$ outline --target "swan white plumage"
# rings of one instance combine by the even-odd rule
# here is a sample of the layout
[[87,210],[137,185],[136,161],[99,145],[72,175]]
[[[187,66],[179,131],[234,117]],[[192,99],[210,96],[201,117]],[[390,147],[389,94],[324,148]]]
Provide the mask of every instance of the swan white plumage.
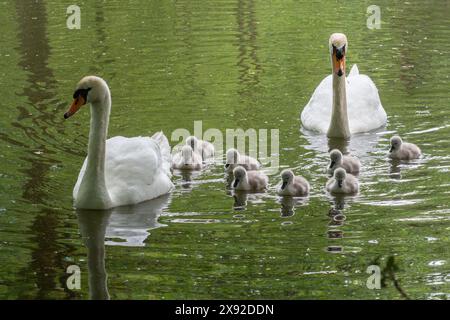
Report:
[[87,76],[80,80],[73,96],[74,100],[69,110],[64,115],[65,120],[79,110],[81,106],[87,103],[91,104],[91,117],[88,150],[88,154],[81,169],[73,191],[74,203],[75,207],[87,209],[107,209],[118,206],[135,204],[158,197],[171,191],[173,184],[170,179],[170,147],[167,139],[163,133],[159,132],[150,137],[138,137],[128,138],[117,136],[106,140],[111,106],[111,97],[109,88],[103,79],[95,76]]
[[346,138],[355,133],[368,132],[386,125],[387,116],[380,100],[377,88],[371,79],[366,75],[360,74],[357,66],[354,64],[347,78],[345,75],[345,63],[348,46],[346,35],[340,33],[336,33],[331,35],[329,43],[333,71],[331,75],[325,77],[316,89],[308,103],[304,108],[301,114],[301,120],[302,124],[305,129],[327,134],[328,137]]

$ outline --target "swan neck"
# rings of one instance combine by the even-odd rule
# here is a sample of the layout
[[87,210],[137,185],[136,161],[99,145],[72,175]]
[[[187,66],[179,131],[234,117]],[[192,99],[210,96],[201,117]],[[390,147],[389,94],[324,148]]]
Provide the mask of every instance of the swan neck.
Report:
[[91,115],[87,162],[86,169],[80,187],[78,201],[78,207],[94,209],[105,209],[110,207],[111,203],[110,197],[106,187],[105,172],[106,139],[107,135],[111,103],[109,91],[107,91],[103,100],[99,102],[95,102],[91,103]]
[[347,111],[346,86],[346,78],[345,73],[340,77],[333,71],[333,90],[332,113],[331,120],[329,129],[327,135],[329,137],[346,138],[350,137],[349,125]]
[[106,140],[108,128],[109,118],[109,113],[110,105],[103,105],[95,104],[91,104],[91,117],[89,138],[88,151],[88,164],[87,169],[91,169],[93,174],[97,175],[99,179],[104,181],[105,153]]

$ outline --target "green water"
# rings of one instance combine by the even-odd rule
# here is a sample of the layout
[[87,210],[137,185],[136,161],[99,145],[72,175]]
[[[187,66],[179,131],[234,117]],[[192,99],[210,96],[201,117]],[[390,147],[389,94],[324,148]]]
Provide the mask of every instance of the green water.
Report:
[[[331,2],[327,1],[132,1],[125,6],[122,1],[82,1],[80,31],[66,28],[66,9],[72,1],[0,1],[0,142],[0,299],[81,299],[109,297],[115,299],[201,299],[206,298],[347,299],[419,299],[450,298],[450,141],[449,105],[450,9],[449,1],[377,1],[381,9],[381,29],[369,30],[366,25],[368,1]],[[203,129],[216,128],[223,132],[229,128],[279,129],[281,168],[290,167],[310,180],[312,188],[310,198],[291,203],[278,198],[274,191],[279,175],[270,176],[271,189],[265,194],[249,195],[248,199],[236,198],[226,189],[222,165],[211,166],[191,177],[174,174],[175,191],[169,196],[133,207],[120,208],[106,212],[76,212],[72,205],[72,189],[87,150],[89,111],[83,110],[66,122],[63,117],[78,79],[87,74],[96,74],[106,79],[111,89],[113,103],[109,135],[148,135],[162,129],[168,137],[177,127],[193,131],[194,121],[202,120]],[[330,72],[327,37],[337,31],[345,32],[349,40],[347,67],[357,63],[361,72],[370,76],[375,82],[388,117],[388,126],[377,133],[354,137],[348,148],[362,159],[361,192],[354,198],[334,199],[324,192],[328,139],[300,131],[299,113],[320,81]],[[419,145],[425,154],[421,160],[398,164],[387,161],[388,140],[394,132]],[[393,271],[398,287],[389,276],[380,291],[366,288],[367,266],[374,264]],[[67,266],[78,265],[81,271],[81,290],[66,288]],[[346,218],[335,222],[327,213],[337,205]],[[388,258],[394,257],[395,268],[389,268]]]

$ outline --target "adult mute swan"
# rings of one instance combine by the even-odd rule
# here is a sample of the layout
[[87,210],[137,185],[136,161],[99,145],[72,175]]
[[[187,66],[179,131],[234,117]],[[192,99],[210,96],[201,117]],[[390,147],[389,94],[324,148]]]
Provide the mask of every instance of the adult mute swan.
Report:
[[387,115],[381,104],[377,88],[371,79],[366,75],[359,74],[358,67],[354,64],[347,78],[345,74],[346,62],[346,55],[348,48],[347,37],[341,33],[333,33],[329,39],[329,43],[332,65],[332,74],[323,79],[319,85],[315,90],[310,100],[301,113],[301,121],[304,128],[321,133],[327,133],[327,137],[348,138],[351,134],[371,131],[385,125],[387,120]]
[[168,193],[173,187],[170,177],[170,147],[164,134],[160,131],[151,137],[138,137],[128,138],[117,136],[106,140],[111,106],[111,97],[109,88],[104,80],[95,76],[86,76],[79,82],[73,95],[74,100],[68,111],[64,115],[65,119],[69,118],[87,103],[91,104],[91,117],[88,150],[88,154],[81,169],[73,191],[74,202],[75,208],[94,209],[107,209],[118,206],[136,204]]

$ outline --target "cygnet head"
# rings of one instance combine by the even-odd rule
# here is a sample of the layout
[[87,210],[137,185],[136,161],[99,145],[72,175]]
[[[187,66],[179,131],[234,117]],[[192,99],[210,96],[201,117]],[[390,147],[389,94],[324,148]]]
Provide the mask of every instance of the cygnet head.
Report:
[[194,136],[189,136],[186,140],[186,144],[189,146],[194,150],[196,150],[196,149],[198,145],[198,139]]
[[333,68],[333,73],[340,77],[345,74],[345,58],[348,47],[347,37],[341,33],[335,33],[330,36],[329,41],[329,46]]
[[184,164],[191,164],[192,162],[193,149],[188,145],[184,145],[181,150],[182,155]]
[[333,149],[330,153],[330,158],[331,162],[330,164],[330,168],[333,168],[336,163],[339,164],[342,162],[342,158],[343,156],[340,150],[336,149]]
[[84,105],[88,103],[93,103],[95,107],[99,108],[103,106],[103,102],[108,99],[110,94],[109,89],[106,83],[102,78],[95,76],[87,76],[82,78],[77,85],[73,95],[73,101],[68,111],[64,115],[65,120],[70,117],[74,114]]
[[234,182],[233,187],[236,188],[240,181],[241,181],[246,178],[247,173],[245,169],[241,166],[237,166],[233,171],[234,178]]
[[402,144],[402,139],[398,136],[392,136],[390,140],[390,144],[391,146],[389,151],[392,152],[396,150],[399,150]]
[[287,185],[293,181],[294,177],[294,173],[290,169],[286,169],[282,171],[280,175],[281,175],[282,183],[281,189],[284,190]]
[[226,161],[225,168],[227,168],[231,165],[229,164],[237,164],[239,161],[239,154],[238,150],[232,148],[228,150],[226,154]]
[[335,170],[334,174],[334,178],[335,178],[337,182],[339,187],[341,188],[342,186],[342,184],[346,177],[346,173],[345,169],[341,168],[339,168]]

